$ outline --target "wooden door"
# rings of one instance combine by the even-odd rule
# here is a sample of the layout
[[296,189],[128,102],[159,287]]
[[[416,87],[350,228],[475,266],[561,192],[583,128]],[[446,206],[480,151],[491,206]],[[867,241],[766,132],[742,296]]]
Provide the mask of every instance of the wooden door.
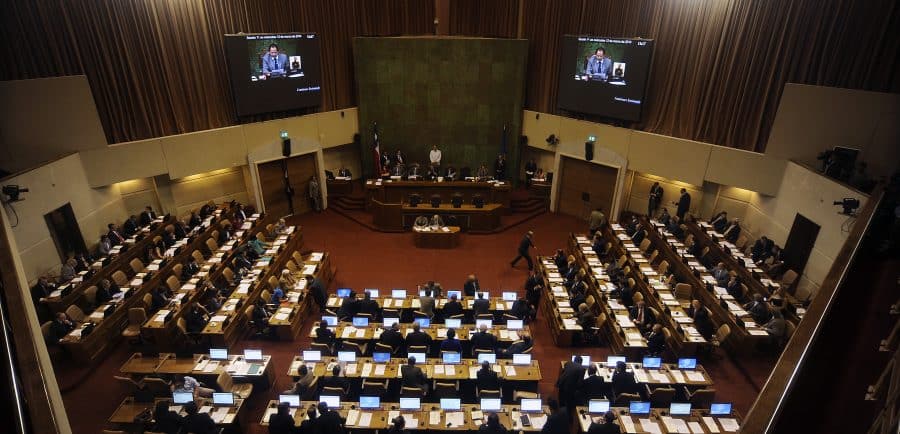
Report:
[[[267,213],[282,216],[290,214],[293,207],[293,214],[300,214],[310,211],[312,207],[308,197],[308,191],[309,181],[312,176],[317,176],[318,170],[314,153],[302,155],[258,164],[259,180],[262,192],[262,200]],[[293,195],[289,197],[286,186],[290,185]]]
[[560,185],[557,200],[557,210],[562,213],[586,219],[592,210],[597,207],[601,208],[608,218],[613,219],[610,212],[614,197],[618,171],[616,168],[567,157],[562,157],[558,181]]

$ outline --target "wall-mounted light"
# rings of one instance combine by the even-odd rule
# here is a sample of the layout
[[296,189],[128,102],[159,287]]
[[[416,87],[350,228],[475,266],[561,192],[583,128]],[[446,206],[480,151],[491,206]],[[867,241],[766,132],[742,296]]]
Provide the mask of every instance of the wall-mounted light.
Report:
[[280,137],[283,141],[284,140],[289,138],[288,133],[286,130],[281,130],[280,133]]

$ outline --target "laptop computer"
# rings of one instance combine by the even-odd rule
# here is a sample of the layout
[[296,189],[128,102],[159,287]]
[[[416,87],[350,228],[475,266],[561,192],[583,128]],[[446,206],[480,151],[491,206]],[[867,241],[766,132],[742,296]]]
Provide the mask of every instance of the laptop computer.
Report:
[[391,358],[391,354],[387,352],[376,352],[374,353],[373,354],[373,361],[376,363],[385,363],[389,362]]
[[322,359],[321,355],[321,351],[315,350],[303,350],[302,355],[303,361],[308,362],[320,362]]
[[440,408],[445,411],[459,411],[461,408],[461,399],[457,398],[440,398]]
[[336,409],[340,407],[340,396],[326,395],[319,395],[319,402],[325,402],[329,409]]
[[352,289],[348,288],[338,288],[336,292],[337,297],[341,298],[345,298],[349,296]]
[[588,412],[591,414],[605,414],[610,408],[610,401],[603,399],[590,399],[588,403]]
[[444,364],[457,364],[461,363],[461,354],[456,352],[443,352],[442,355],[442,359]]
[[360,409],[380,409],[380,397],[376,396],[359,396],[359,405]]
[[678,368],[681,369],[696,369],[696,358],[679,358],[678,361]]
[[608,355],[606,365],[607,363],[607,367],[612,368],[616,366],[616,365],[619,361],[624,362],[626,362],[626,357],[624,356],[609,356]]
[[509,330],[522,330],[524,327],[524,321],[522,320],[515,320],[509,319],[511,320],[507,320],[506,328]]
[[489,328],[493,327],[492,326],[492,320],[490,319],[476,319],[475,321],[475,325],[476,329],[480,329],[482,325],[486,325]]
[[336,316],[322,316],[322,321],[325,321],[328,326],[337,326],[338,322],[338,317]]
[[462,292],[459,290],[449,290],[446,295],[448,299],[455,295],[457,299],[458,300],[462,298]]
[[645,369],[657,369],[661,367],[661,357],[643,357],[642,367]]
[[367,327],[369,323],[369,318],[365,317],[353,317],[352,319],[352,323],[354,327]]
[[512,361],[513,365],[531,365],[531,354],[523,353],[525,354],[512,354]]
[[234,406],[234,393],[213,393],[213,405],[222,406]]
[[393,289],[391,294],[391,298],[398,299],[405,299],[407,296],[407,291],[404,289]]
[[279,397],[279,403],[288,403],[289,407],[296,408],[300,407],[300,396],[291,394],[280,394]]
[[353,351],[339,351],[338,354],[338,360],[341,362],[355,362],[356,360],[356,353]]
[[481,398],[480,403],[481,411],[485,412],[490,411],[501,411],[501,398]]
[[492,364],[496,363],[496,354],[492,353],[478,353],[477,360],[479,364],[485,361],[487,361]]
[[408,357],[414,358],[415,362],[418,363],[425,363],[426,361],[426,353],[408,353]]
[[414,410],[419,411],[421,406],[420,398],[415,398],[400,397],[399,400],[401,410]]
[[[590,365],[590,356],[586,355],[581,355],[581,359],[582,359],[581,365],[584,367],[589,367]],[[574,363],[576,357],[574,354],[571,359]]]
[[518,298],[518,294],[515,292],[502,292],[502,299],[505,301],[516,301]]
[[538,413],[543,411],[542,406],[542,400],[539,398],[522,398],[520,402],[520,412],[522,413],[520,416],[520,421],[523,427],[531,426],[530,418],[528,417],[528,413]]
[[188,403],[193,401],[193,392],[173,392],[172,396],[174,404],[179,405]]
[[681,416],[690,415],[691,411],[691,403],[671,403],[669,412],[671,416]]
[[378,298],[379,292],[380,291],[376,288],[366,288],[364,291],[369,294],[371,298]]
[[710,407],[710,416],[716,416],[731,415],[732,411],[732,403],[712,403]]
[[390,328],[394,323],[398,323],[400,322],[400,318],[392,317],[385,317],[383,323],[384,327],[386,328]]
[[633,415],[640,415],[649,414],[650,410],[650,402],[634,401],[629,402],[629,413]]
[[428,318],[415,318],[414,321],[415,323],[419,323],[420,327],[424,328],[425,327],[430,327],[430,319]]
[[211,348],[209,355],[211,360],[228,360],[228,354],[227,349]]
[[244,359],[247,361],[263,361],[262,349],[244,349]]
[[449,318],[445,320],[445,325],[447,328],[451,328],[456,329],[460,328],[462,324],[462,320],[457,318],[458,319]]

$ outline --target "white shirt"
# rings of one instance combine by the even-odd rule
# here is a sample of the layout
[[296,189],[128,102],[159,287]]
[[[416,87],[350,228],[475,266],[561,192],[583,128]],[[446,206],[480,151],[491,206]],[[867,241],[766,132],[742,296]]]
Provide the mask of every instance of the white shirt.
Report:
[[430,159],[431,163],[436,164],[440,164],[441,159],[442,155],[441,151],[437,149],[434,149],[430,151]]

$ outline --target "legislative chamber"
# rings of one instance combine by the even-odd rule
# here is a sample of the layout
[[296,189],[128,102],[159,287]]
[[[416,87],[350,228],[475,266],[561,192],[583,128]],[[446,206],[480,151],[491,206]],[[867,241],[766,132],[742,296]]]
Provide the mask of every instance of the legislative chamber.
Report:
[[889,0],[804,2],[443,0],[355,2],[225,0],[218,2],[12,2],[1,20],[7,57],[0,82],[0,123],[0,373],[7,432],[60,434],[621,433],[898,433],[900,338],[898,279],[900,176],[897,5]]

